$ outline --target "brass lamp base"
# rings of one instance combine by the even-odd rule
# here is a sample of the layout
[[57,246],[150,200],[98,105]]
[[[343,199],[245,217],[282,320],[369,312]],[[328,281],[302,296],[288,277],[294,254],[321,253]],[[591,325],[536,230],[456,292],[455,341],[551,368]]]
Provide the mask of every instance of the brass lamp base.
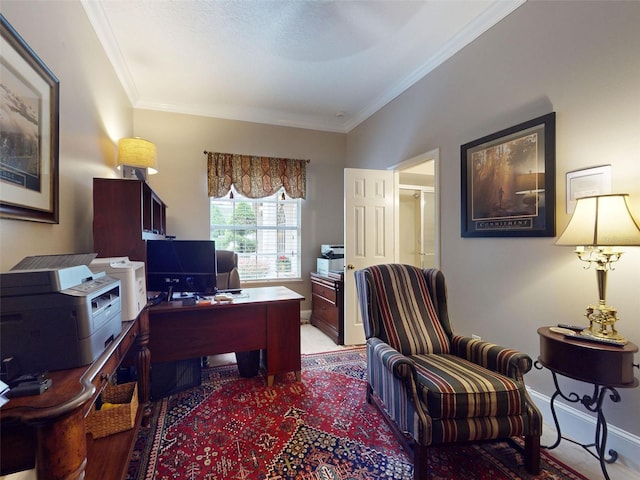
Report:
[[627,341],[625,337],[618,333],[615,327],[615,323],[618,319],[616,309],[601,302],[598,306],[588,305],[585,316],[589,319],[589,327],[583,330],[580,334],[592,336],[598,338],[609,339],[623,342]]

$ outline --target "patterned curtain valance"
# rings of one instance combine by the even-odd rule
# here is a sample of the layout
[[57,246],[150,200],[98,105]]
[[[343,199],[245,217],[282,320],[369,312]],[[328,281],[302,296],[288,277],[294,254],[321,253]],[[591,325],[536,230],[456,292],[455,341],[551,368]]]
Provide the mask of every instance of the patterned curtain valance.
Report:
[[238,193],[249,198],[263,198],[277,193],[283,186],[288,196],[292,198],[306,198],[306,164],[309,160],[303,160],[210,152],[204,151],[208,158],[208,196],[217,198],[224,197],[230,191],[232,184]]

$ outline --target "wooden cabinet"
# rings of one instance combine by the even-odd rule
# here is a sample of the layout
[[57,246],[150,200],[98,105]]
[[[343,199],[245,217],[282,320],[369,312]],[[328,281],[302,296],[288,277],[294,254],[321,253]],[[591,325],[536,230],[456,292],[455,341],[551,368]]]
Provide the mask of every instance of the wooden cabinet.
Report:
[[130,260],[141,261],[146,261],[146,251],[145,240],[166,238],[166,205],[145,181],[128,179],[93,178],[93,207],[94,212],[93,227],[94,251],[101,257],[115,257],[128,256]]
[[344,287],[343,274],[330,272],[326,276],[315,272],[310,272],[312,291],[312,305],[311,324],[318,328],[333,340],[337,345],[344,345],[344,310],[343,293]]

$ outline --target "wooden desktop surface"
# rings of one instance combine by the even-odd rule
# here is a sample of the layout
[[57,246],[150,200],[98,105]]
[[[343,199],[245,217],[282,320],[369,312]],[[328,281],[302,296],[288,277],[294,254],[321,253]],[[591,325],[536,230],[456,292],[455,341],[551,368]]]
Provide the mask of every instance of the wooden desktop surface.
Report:
[[175,310],[186,311],[193,309],[212,308],[220,309],[229,308],[239,305],[250,304],[271,303],[285,301],[303,301],[304,297],[288,288],[283,286],[271,286],[267,287],[246,288],[241,290],[241,293],[234,295],[234,302],[227,302],[217,303],[213,302],[209,305],[205,304],[187,305],[183,305],[181,300],[174,300],[170,302],[164,302],[152,307],[151,311],[155,313]]

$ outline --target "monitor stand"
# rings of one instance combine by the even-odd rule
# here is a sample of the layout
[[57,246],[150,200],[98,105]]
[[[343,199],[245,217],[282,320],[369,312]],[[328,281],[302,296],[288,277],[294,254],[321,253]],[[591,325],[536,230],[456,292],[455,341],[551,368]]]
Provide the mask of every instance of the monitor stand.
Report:
[[173,298],[173,287],[171,286],[168,288],[166,300],[167,302],[171,302]]

